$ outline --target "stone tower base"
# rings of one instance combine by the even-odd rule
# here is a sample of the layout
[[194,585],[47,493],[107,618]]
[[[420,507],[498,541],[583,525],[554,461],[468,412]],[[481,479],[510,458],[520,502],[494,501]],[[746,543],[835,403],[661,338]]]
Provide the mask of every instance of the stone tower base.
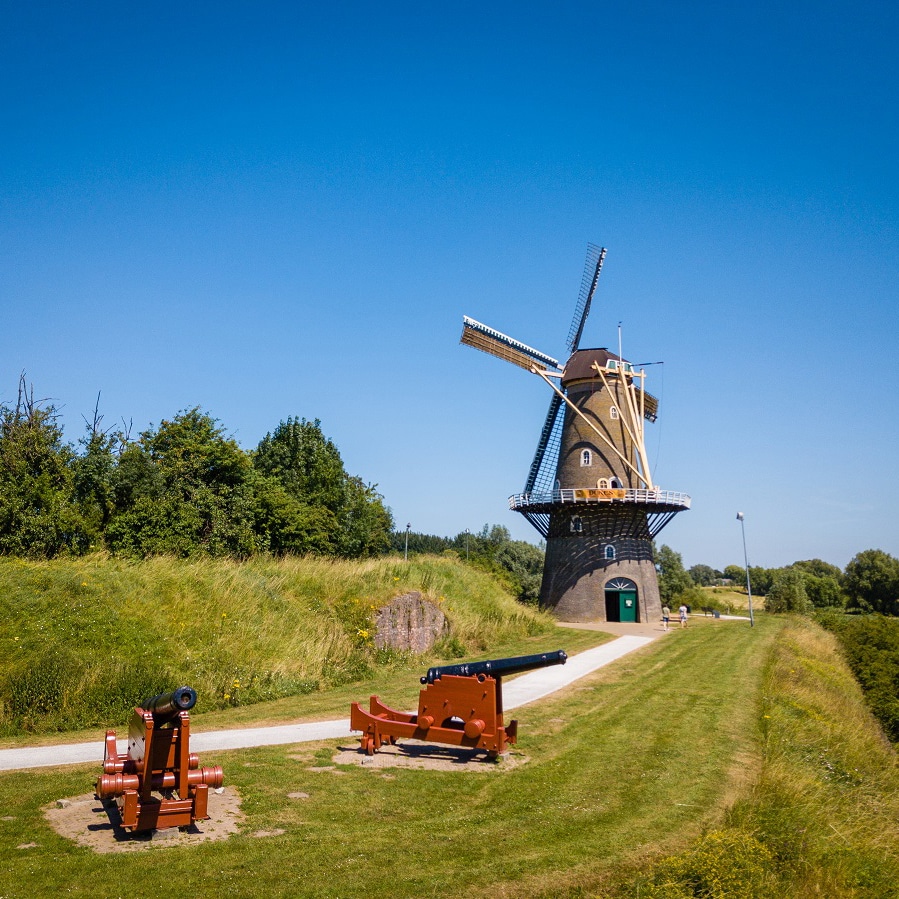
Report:
[[[540,602],[562,621],[581,622],[616,620],[607,616],[607,590],[613,592],[626,582],[632,582],[636,589],[636,620],[641,623],[656,622],[662,617],[656,568],[653,561],[651,540],[634,537],[611,539],[607,536],[573,534],[553,537],[551,533],[547,543]],[[614,551],[614,559],[607,558],[610,544]]]

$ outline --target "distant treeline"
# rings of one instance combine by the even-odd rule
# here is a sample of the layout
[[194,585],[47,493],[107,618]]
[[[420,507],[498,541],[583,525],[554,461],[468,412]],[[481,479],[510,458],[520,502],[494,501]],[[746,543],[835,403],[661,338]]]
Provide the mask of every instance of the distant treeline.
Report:
[[451,538],[409,531],[397,531],[392,536],[392,550],[399,553],[420,554],[437,554],[452,553],[464,560],[505,580],[509,588],[521,601],[533,604],[538,604],[544,561],[544,549],[524,541],[512,540],[508,529],[503,526],[485,524],[479,532],[462,532]]
[[[876,612],[893,616],[899,615],[899,560],[881,550],[871,549],[857,554],[843,569],[819,559],[798,561],[781,568],[749,567],[749,585],[753,596],[763,597],[766,611],[811,613],[814,609],[836,609],[854,612]],[[684,570],[681,554],[664,545],[655,551],[661,597],[668,602],[690,600],[709,603],[709,592],[697,590],[701,587],[729,584],[739,589],[746,586],[746,568],[729,564],[722,572],[702,563]]]
[[125,431],[103,430],[101,417],[96,411],[77,447],[65,442],[56,408],[36,401],[22,378],[15,405],[0,405],[0,554],[46,559],[103,550],[129,558],[165,554],[183,558],[199,554],[245,558],[257,553],[326,555],[357,558],[388,552],[393,518],[375,487],[346,472],[336,446],[323,435],[319,421],[287,418],[252,451],[244,451],[209,414],[197,408],[184,411],[133,438]]

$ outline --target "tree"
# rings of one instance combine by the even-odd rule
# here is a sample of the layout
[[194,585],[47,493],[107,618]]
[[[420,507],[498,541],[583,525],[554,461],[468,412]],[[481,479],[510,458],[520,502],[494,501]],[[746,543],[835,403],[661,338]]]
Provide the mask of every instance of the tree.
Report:
[[347,476],[338,449],[322,432],[319,419],[311,422],[304,419],[289,418],[279,424],[275,431],[266,435],[257,447],[253,457],[254,467],[262,473],[275,478],[289,494],[306,505],[324,507],[336,514],[344,503],[344,482]]
[[524,603],[538,604],[544,564],[545,552],[538,547],[524,541],[516,541],[508,540],[497,548],[493,559],[513,580],[518,598]]
[[[347,474],[337,447],[322,433],[319,421],[289,418],[261,441],[253,456],[253,465],[257,472],[277,483],[295,504],[292,515],[321,526],[308,532],[314,539],[304,550],[357,558],[386,552],[390,547],[393,517],[374,485],[365,484],[360,478]],[[295,530],[298,538],[304,531],[302,527]]]
[[688,590],[693,586],[693,582],[683,566],[682,556],[665,544],[659,549],[655,551],[655,560],[658,573],[659,591],[663,604],[671,605],[675,598]]
[[810,613],[812,606],[805,589],[805,582],[802,572],[795,569],[787,568],[781,570],[775,577],[765,597],[765,607],[767,611],[778,613],[783,612],[794,612],[802,614]]
[[389,550],[393,521],[392,512],[383,504],[383,498],[374,485],[365,484],[359,477],[346,476],[344,483],[344,497],[338,516],[339,528],[337,544],[338,554],[348,558],[359,558],[382,554]]
[[117,461],[117,452],[123,448],[125,439],[121,433],[111,433],[102,428],[102,416],[99,412],[99,394],[92,421],[87,422],[86,433],[79,442],[83,450],[74,460],[74,497],[91,532],[91,541],[94,546],[101,544],[104,532],[116,508],[114,484]]
[[807,595],[812,604],[817,608],[843,608],[848,600],[839,580],[825,576],[820,577],[803,572],[803,576]]
[[233,439],[226,438],[216,419],[196,407],[189,410],[180,412],[170,421],[164,419],[156,430],[152,428],[141,434],[141,446],[160,470],[165,488],[177,490],[187,497],[196,487],[204,486],[214,490],[234,487],[244,483],[252,461]]
[[733,581],[735,585],[745,584],[746,580],[746,572],[745,567],[731,564],[726,566],[724,570],[724,577]]
[[257,502],[251,477],[251,461],[234,440],[227,438],[215,418],[195,407],[142,433],[137,446],[129,446],[122,453],[114,483],[117,500],[117,513],[106,529],[107,543],[114,552],[139,556],[165,553],[188,557],[201,552],[216,556],[246,557],[266,547],[256,532]]
[[816,558],[816,559],[801,561],[795,561],[790,567],[795,568],[817,577],[829,577],[834,579],[839,582],[842,578],[842,572],[838,566],[832,564]]
[[716,580],[722,576],[721,573],[717,571],[710,566],[702,564],[698,564],[691,567],[688,571],[690,577],[694,584],[701,586],[710,586],[714,584]]
[[871,549],[858,554],[847,564],[844,575],[844,586],[849,599],[848,607],[864,611],[873,611],[888,615],[899,615],[899,560],[880,550]]
[[0,553],[49,559],[63,553],[82,553],[90,543],[90,534],[73,495],[73,451],[63,440],[55,407],[34,400],[33,389],[25,385],[24,375],[20,378],[18,398],[15,407],[0,405]]

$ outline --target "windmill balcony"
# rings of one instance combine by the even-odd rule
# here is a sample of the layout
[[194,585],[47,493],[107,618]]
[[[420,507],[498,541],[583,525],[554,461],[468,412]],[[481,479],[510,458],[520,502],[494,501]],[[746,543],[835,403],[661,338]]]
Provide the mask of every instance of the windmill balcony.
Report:
[[519,511],[570,503],[623,503],[680,510],[690,509],[691,497],[685,493],[660,490],[609,488],[567,488],[554,490],[550,493],[529,493],[515,494],[509,498],[509,505],[512,510]]

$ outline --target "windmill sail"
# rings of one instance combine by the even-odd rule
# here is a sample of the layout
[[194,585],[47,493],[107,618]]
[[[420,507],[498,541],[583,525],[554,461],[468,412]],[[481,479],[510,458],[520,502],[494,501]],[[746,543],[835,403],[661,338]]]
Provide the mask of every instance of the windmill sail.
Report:
[[524,490],[526,494],[551,492],[555,477],[560,445],[561,427],[564,415],[560,416],[562,397],[554,393],[546,417]]
[[601,248],[592,244],[588,244],[587,256],[578,299],[568,337],[567,344],[572,354],[578,349],[586,319],[588,315],[606,253],[606,248]]
[[461,343],[468,345],[510,362],[529,371],[534,367],[545,370],[549,369],[560,370],[561,366],[557,360],[531,347],[464,315]]

